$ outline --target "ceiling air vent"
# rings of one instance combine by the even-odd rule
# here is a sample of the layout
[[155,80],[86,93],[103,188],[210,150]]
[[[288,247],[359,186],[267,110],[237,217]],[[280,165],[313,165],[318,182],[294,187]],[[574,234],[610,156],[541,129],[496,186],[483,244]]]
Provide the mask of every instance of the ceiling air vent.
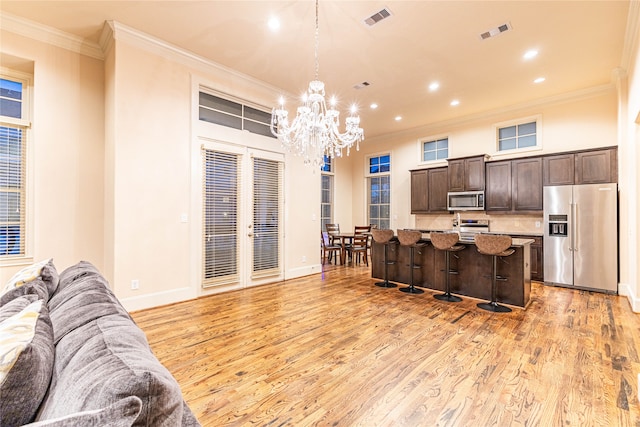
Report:
[[490,38],[512,29],[512,27],[510,23],[506,23],[491,29],[487,31],[480,34],[480,38],[483,40]]
[[364,20],[364,21],[368,26],[372,26],[376,24],[386,18],[390,17],[391,13],[389,9],[385,7],[381,10],[375,13],[369,17]]
[[361,89],[366,87],[370,85],[370,83],[366,81],[359,83],[355,85],[354,86],[355,89]]

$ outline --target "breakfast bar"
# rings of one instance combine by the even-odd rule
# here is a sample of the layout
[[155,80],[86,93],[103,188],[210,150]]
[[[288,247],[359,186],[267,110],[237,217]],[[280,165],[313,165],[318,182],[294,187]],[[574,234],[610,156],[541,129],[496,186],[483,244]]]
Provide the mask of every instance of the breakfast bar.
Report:
[[[487,301],[491,299],[491,257],[479,253],[473,241],[462,241],[458,242],[466,247],[450,256],[451,270],[457,270],[459,274],[452,274],[450,280],[451,292],[456,295],[465,296]],[[530,268],[530,245],[534,239],[513,238],[511,248],[516,251],[510,256],[498,259],[497,273],[505,279],[498,281],[497,294],[497,302],[524,308],[529,304],[531,287]],[[421,267],[414,269],[414,286],[440,291],[445,291],[445,254],[435,249],[431,243],[429,233],[422,232],[422,238],[418,243],[420,247],[415,250],[414,263]],[[410,249],[399,244],[389,244],[388,253],[388,281],[399,284],[410,284]],[[372,247],[372,278],[384,279],[384,264],[383,260],[384,246],[373,242]]]

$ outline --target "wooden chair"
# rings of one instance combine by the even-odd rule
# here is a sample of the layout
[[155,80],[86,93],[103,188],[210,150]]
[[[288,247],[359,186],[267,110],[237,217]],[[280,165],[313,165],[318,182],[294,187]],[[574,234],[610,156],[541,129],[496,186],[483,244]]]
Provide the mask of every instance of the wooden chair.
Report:
[[[355,226],[354,229],[354,236],[363,234],[369,237],[370,237],[370,234],[372,226],[370,225],[366,225],[368,226]],[[370,240],[368,237],[367,242],[367,252],[370,257],[370,253],[371,247]]]
[[363,254],[365,263],[368,266],[369,235],[361,234],[355,234],[352,242],[346,249],[354,263],[360,263],[360,255]]
[[331,255],[335,254],[340,257],[340,264],[343,264],[342,253],[342,249],[341,245],[336,245],[331,243],[327,232],[321,232],[321,236],[322,258],[322,264],[325,265],[325,259],[328,259],[331,263],[331,256],[328,256],[328,254]]

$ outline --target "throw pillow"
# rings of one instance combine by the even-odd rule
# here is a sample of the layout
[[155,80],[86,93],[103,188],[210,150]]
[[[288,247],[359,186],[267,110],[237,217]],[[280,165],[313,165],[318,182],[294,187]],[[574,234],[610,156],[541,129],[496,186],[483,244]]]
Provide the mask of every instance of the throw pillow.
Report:
[[139,414],[142,407],[142,401],[137,396],[129,396],[118,401],[108,407],[96,410],[75,413],[64,417],[40,421],[29,424],[24,427],[66,427],[89,426],[129,427],[131,427]]
[[53,332],[46,305],[37,295],[25,295],[9,302],[0,308],[0,426],[18,426],[32,421],[47,390],[51,379],[54,361]]
[[27,293],[23,288],[32,286],[46,302],[55,291],[59,282],[59,276],[51,258],[46,260],[35,263],[22,269],[15,274],[0,291],[0,305],[1,305],[12,299]]

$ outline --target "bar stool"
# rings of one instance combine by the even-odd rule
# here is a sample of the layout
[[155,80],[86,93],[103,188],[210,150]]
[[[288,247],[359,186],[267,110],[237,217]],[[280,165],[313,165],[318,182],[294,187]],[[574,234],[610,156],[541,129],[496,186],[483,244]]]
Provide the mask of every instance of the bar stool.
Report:
[[400,288],[399,290],[406,293],[417,294],[421,294],[425,291],[414,287],[414,269],[422,267],[415,264],[414,257],[415,249],[425,246],[416,243],[421,239],[422,234],[420,231],[410,230],[403,230],[397,229],[398,240],[402,246],[408,246],[410,250],[410,287]]
[[516,251],[510,248],[512,240],[511,236],[505,235],[486,234],[478,233],[474,238],[477,249],[481,254],[492,256],[491,289],[491,302],[479,303],[476,305],[482,309],[494,312],[511,312],[512,310],[508,307],[498,304],[496,295],[497,289],[497,280],[503,281],[507,278],[497,275],[497,261],[498,257],[505,257],[512,254]]
[[383,257],[384,269],[384,281],[375,283],[376,286],[388,288],[392,288],[397,286],[396,284],[388,281],[388,266],[397,263],[394,261],[388,261],[388,248],[394,235],[393,230],[389,229],[379,229],[375,228],[371,230],[371,234],[373,239],[376,243],[384,245],[384,253]]
[[451,270],[450,265],[450,252],[457,252],[465,249],[465,245],[456,245],[459,240],[459,234],[456,232],[430,232],[430,238],[431,242],[436,249],[445,252],[445,293],[434,295],[434,298],[442,301],[453,302],[459,302],[463,299],[450,293],[450,274],[458,274],[458,270]]

